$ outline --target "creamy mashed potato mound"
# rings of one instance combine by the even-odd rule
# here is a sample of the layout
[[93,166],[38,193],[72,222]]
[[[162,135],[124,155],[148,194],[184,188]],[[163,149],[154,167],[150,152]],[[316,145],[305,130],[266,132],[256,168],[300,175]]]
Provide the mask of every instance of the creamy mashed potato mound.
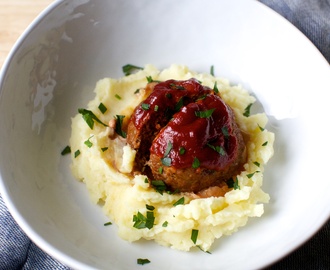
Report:
[[[212,89],[216,81],[222,99],[233,109],[238,124],[243,133],[248,134],[247,146],[247,160],[244,166],[244,170],[237,177],[238,187],[231,189],[222,197],[197,198],[188,194],[169,194],[165,192],[161,194],[148,184],[145,175],[132,175],[132,171],[135,155],[135,151],[130,148],[122,138],[111,139],[113,129],[95,122],[93,130],[87,125],[81,114],[76,115],[72,120],[72,133],[70,141],[72,152],[72,163],[71,168],[75,177],[86,184],[92,201],[103,205],[104,212],[118,227],[118,234],[124,239],[131,242],[141,239],[153,240],[162,245],[171,247],[175,249],[188,251],[195,245],[205,251],[209,250],[214,240],[224,235],[230,235],[246,224],[249,217],[260,217],[264,211],[263,203],[269,202],[269,195],[261,190],[264,166],[273,154],[274,135],[265,128],[268,119],[264,113],[253,114],[247,117],[243,114],[248,105],[255,102],[255,98],[240,86],[231,86],[227,80],[216,78],[212,75],[195,73],[184,66],[173,65],[167,69],[160,71],[151,65],[147,65],[144,69],[136,73],[117,80],[108,77],[97,82],[95,90],[96,97],[88,103],[87,109],[93,112],[102,122],[107,124],[117,115],[125,115],[124,126],[127,122],[135,107],[146,98],[143,88],[147,85],[146,77],[150,76],[155,80],[164,81],[169,79],[184,80],[195,78]],[[145,216],[147,211],[146,205],[153,206],[154,224],[151,229],[145,228],[141,229],[135,228],[133,218],[138,212]],[[103,114],[98,107],[101,102],[108,109]],[[184,205],[172,205],[184,196]],[[198,232],[198,236],[192,241],[192,231]],[[76,150],[80,150],[80,155],[75,157]],[[90,142],[88,147],[86,141]]]

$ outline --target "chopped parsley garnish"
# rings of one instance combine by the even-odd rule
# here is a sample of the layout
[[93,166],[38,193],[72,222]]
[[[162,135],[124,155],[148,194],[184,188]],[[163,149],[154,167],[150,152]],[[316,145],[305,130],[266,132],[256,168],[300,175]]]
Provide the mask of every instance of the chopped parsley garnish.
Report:
[[159,167],[158,171],[160,175],[161,174],[163,173],[163,167]]
[[106,106],[105,108],[105,105],[101,102],[98,108],[99,108],[100,112],[103,114],[108,110]]
[[263,143],[262,146],[266,146],[268,143],[268,141],[267,141]]
[[70,146],[66,146],[61,152],[61,154],[62,156],[67,154],[71,153],[71,147]]
[[215,93],[219,93],[219,90],[217,86],[217,82],[215,82],[213,89],[213,90]]
[[152,211],[156,208],[155,207],[151,205],[146,204],[146,209]]
[[179,149],[179,154],[182,155],[185,153],[186,149],[185,148],[181,146]]
[[118,98],[116,99],[121,100],[122,99],[120,95],[116,94],[115,93],[115,98]]
[[214,68],[213,64],[210,68],[210,73],[213,77],[214,75]]
[[172,142],[170,141],[169,141],[166,148],[164,153],[164,157],[168,156],[169,152],[172,150],[173,146]]
[[123,119],[126,117],[123,115],[117,115],[115,116],[116,122],[115,132],[119,135],[124,138],[126,138],[127,134],[122,129]]
[[83,115],[82,116],[85,121],[92,130],[94,126],[94,121],[95,121],[103,125],[103,126],[107,126],[107,125],[100,121],[95,114],[91,111],[86,109],[80,108],[79,107],[78,112]]
[[206,251],[201,248],[201,246],[197,245],[198,248],[202,251],[209,254],[213,254],[209,251]]
[[222,156],[226,154],[226,153],[223,147],[219,146],[214,146],[208,143],[207,146],[209,147],[221,155],[222,155]]
[[133,73],[138,70],[142,70],[143,68],[141,67],[129,64],[128,64],[124,66],[123,65],[122,70],[125,75],[126,76],[127,76]]
[[191,240],[192,240],[194,244],[196,244],[198,236],[199,231],[195,229],[192,229],[191,236]]
[[182,96],[176,104],[174,109],[176,110],[174,111],[179,111],[183,106],[184,105],[183,102],[183,98]]
[[94,145],[93,144],[90,140],[94,135],[90,136],[85,142],[84,140],[84,143],[88,148],[90,148]]
[[173,206],[181,205],[184,204],[184,200],[185,201],[184,197],[181,197],[180,199],[173,204]]
[[166,222],[163,222],[162,227],[167,227],[168,225],[168,221],[164,221]]
[[185,88],[183,86],[177,85],[173,83],[169,83],[171,84],[169,85],[171,89],[180,90],[185,90]]
[[155,190],[161,194],[163,194],[163,192],[167,190],[167,186],[166,186],[165,182],[164,182],[161,180],[154,180],[150,182],[152,183],[151,184]]
[[259,167],[260,167],[260,163],[256,161],[252,163],[254,164]]
[[251,107],[253,104],[254,103],[250,103],[245,109],[243,114],[244,116],[249,117],[250,115],[250,111]]
[[104,151],[108,150],[108,147],[104,147],[100,149],[103,151],[101,152],[106,152]]
[[266,129],[262,127],[258,124],[258,126],[260,130],[260,131],[264,131]]
[[196,101],[203,100],[209,95],[204,94],[206,95],[199,96],[196,100]]
[[138,258],[137,260],[137,264],[142,265],[150,263],[150,261],[151,260],[147,259]]
[[142,229],[146,228],[150,229],[153,227],[155,218],[154,215],[153,211],[147,211],[145,217],[141,212],[137,211],[139,212],[135,215],[133,215],[133,223],[134,221],[133,227],[138,229]]
[[172,98],[172,94],[171,93],[167,93],[165,94],[166,98],[171,99]]
[[203,118],[209,118],[213,113],[215,109],[216,108],[213,108],[208,110],[202,111],[195,111],[195,115],[198,117]]
[[240,189],[240,187],[238,181],[238,179],[237,176],[235,180],[232,178],[227,181],[227,184],[229,188],[233,188],[235,189],[233,190]]
[[157,82],[161,82],[156,80],[155,80],[151,77],[153,76],[147,76],[146,78],[148,83]]
[[134,92],[134,94],[138,94],[140,91],[140,89],[136,89]]
[[156,111],[157,112],[159,108],[159,106],[157,105],[154,106],[154,111]]
[[197,168],[200,166],[200,162],[198,158],[196,157],[195,156],[192,164],[192,168],[196,169]]
[[165,158],[161,158],[161,161],[163,165],[168,167],[171,166],[171,160],[172,162],[171,158],[167,157],[163,157]]
[[141,106],[143,110],[149,110],[150,106],[150,104],[142,103]]
[[107,109],[105,105],[101,102],[98,107],[98,108],[101,112],[103,115],[107,110]]
[[229,137],[229,132],[227,127],[225,126],[221,128],[221,130],[225,138]]
[[79,149],[75,151],[74,156],[76,159],[81,153]]
[[103,224],[105,225],[103,226],[107,226],[112,225],[112,222],[108,222]]
[[255,171],[254,173],[248,174],[247,175],[248,178],[252,178],[256,172],[257,173],[261,171]]

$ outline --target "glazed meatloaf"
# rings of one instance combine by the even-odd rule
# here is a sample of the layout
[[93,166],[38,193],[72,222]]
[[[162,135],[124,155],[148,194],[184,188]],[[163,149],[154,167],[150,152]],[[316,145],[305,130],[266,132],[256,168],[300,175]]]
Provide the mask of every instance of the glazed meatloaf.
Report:
[[147,98],[136,107],[128,123],[127,141],[131,147],[137,151],[134,170],[147,174],[150,180],[162,180],[171,191],[190,192],[197,193],[209,188],[222,185],[241,171],[246,159],[245,145],[241,131],[236,123],[234,114],[230,107],[226,105],[219,95],[216,90],[202,85],[195,79],[182,81],[170,80],[163,82],[149,84],[147,87],[151,93]]

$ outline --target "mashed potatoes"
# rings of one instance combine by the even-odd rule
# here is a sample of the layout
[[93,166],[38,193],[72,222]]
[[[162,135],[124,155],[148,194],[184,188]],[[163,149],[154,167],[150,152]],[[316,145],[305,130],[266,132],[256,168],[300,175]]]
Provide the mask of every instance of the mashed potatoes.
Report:
[[[130,241],[136,241],[142,238],[149,240],[153,239],[159,244],[181,250],[187,251],[195,245],[205,251],[209,250],[214,240],[224,235],[230,235],[240,227],[246,225],[248,217],[259,217],[264,213],[263,204],[268,202],[269,196],[261,190],[264,166],[273,154],[274,134],[265,129],[267,118],[265,114],[258,114],[247,116],[243,115],[247,107],[254,102],[255,98],[239,86],[232,86],[225,80],[216,78],[208,74],[198,74],[183,66],[174,65],[167,69],[160,71],[148,64],[143,70],[118,80],[107,78],[100,80],[97,84],[95,90],[96,96],[88,105],[87,110],[92,111],[97,118],[103,123],[111,123],[107,127],[95,120],[92,130],[80,113],[72,119],[72,135],[70,141],[72,152],[72,171],[75,177],[85,183],[94,203],[102,203],[105,214],[118,226],[119,235],[124,239]],[[131,175],[135,156],[135,151],[130,148],[122,138],[111,139],[113,131],[111,125],[115,116],[125,116],[123,122],[124,126],[136,106],[147,97],[143,89],[147,82],[146,76],[156,80],[164,81],[169,79],[186,80],[193,77],[212,89],[216,81],[222,99],[233,109],[239,126],[243,133],[248,134],[247,146],[247,161],[241,174],[237,176],[232,188],[222,197],[198,198],[189,194],[170,194],[166,192],[157,192],[148,182],[145,175]]]

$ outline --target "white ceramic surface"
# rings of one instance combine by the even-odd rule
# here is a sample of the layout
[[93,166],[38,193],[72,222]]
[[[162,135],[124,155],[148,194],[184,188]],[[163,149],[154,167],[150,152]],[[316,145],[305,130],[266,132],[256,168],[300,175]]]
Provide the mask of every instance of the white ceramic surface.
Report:
[[[152,261],[142,269],[236,269],[256,269],[272,263],[292,251],[315,233],[330,216],[330,180],[327,171],[330,148],[327,130],[328,116],[328,101],[325,97],[330,88],[330,66],[313,45],[295,28],[274,12],[256,1],[248,0],[182,0],[154,1],[142,0],[128,1],[74,0],[54,3],[38,17],[17,42],[4,65],[1,75],[0,119],[0,182],[1,192],[13,216],[30,238],[51,255],[75,269],[138,269],[136,258],[147,258]],[[262,218],[249,220],[249,224],[230,237],[224,237],[215,243],[211,255],[197,251],[185,253],[158,246],[152,242],[141,241],[131,244],[120,239],[116,234],[116,226],[103,227],[107,220],[99,207],[90,203],[85,186],[74,180],[69,171],[69,157],[59,155],[70,137],[70,118],[93,97],[93,89],[96,81],[104,77],[122,77],[121,67],[128,63],[142,65],[150,63],[161,69],[173,63],[184,64],[197,71],[206,72],[214,65],[216,75],[228,78],[234,83],[240,83],[257,96],[270,118],[269,129],[276,132],[275,155],[266,168],[264,188],[271,196],[271,201],[265,208],[265,214]]]

